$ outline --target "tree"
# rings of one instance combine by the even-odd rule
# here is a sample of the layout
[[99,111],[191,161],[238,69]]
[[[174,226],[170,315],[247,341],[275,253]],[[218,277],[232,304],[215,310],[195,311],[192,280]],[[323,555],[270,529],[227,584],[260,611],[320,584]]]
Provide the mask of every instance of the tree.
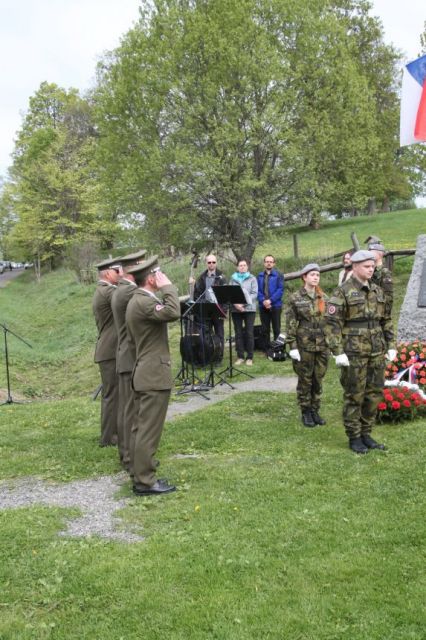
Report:
[[[113,208],[144,214],[145,227],[159,242],[172,241],[182,246],[197,237],[232,249],[236,257],[250,257],[272,223],[318,220],[320,212],[364,208],[369,198],[385,193],[394,175],[389,171],[382,177],[384,167],[393,166],[395,147],[381,143],[385,127],[392,121],[392,136],[396,111],[393,68],[397,54],[383,44],[380,24],[368,15],[369,5],[361,0],[312,0],[308,3],[256,0],[157,0],[123,39],[120,47],[99,66],[98,85],[94,98],[99,133],[98,160],[103,169],[100,176]],[[382,72],[373,78],[373,67],[380,64]]]
[[17,221],[10,235],[10,240],[28,256],[35,260],[38,275],[43,263],[55,264],[61,260],[68,244],[77,239],[98,236],[109,241],[114,227],[107,221],[102,220],[98,185],[93,159],[96,133],[92,123],[89,103],[79,97],[75,90],[66,91],[53,84],[42,83],[40,88],[30,100],[29,109],[17,138],[10,175],[11,181],[9,188]]

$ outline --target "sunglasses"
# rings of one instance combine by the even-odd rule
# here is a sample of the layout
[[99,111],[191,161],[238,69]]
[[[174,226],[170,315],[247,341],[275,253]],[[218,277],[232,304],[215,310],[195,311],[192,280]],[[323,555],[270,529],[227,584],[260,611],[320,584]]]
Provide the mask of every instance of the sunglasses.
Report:
[[207,264],[216,264],[216,261],[207,261]]

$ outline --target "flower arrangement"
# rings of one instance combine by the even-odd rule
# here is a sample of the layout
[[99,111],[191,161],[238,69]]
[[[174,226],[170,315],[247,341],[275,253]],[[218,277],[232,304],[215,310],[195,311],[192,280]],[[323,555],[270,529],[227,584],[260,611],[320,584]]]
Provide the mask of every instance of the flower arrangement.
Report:
[[426,399],[421,392],[416,391],[408,386],[388,386],[383,389],[383,398],[378,404],[378,421],[383,422],[387,420],[394,422],[405,420],[411,420],[426,413]]
[[385,374],[386,384],[392,384],[393,379],[399,380],[403,378],[410,384],[414,384],[424,391],[426,391],[426,342],[417,340],[412,342],[403,342],[398,344],[396,357],[393,361],[388,363],[385,370]]

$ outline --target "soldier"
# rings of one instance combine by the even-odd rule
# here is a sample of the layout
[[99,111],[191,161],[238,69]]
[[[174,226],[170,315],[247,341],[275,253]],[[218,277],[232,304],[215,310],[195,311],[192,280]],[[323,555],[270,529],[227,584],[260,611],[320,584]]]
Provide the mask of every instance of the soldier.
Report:
[[121,267],[117,258],[105,260],[95,266],[99,272],[99,280],[94,296],[92,306],[98,333],[94,359],[99,367],[102,381],[101,404],[101,429],[100,446],[108,446],[117,444],[118,381],[116,367],[117,332],[115,328],[111,306],[112,296],[121,273]]
[[376,263],[374,272],[371,281],[381,287],[384,291],[387,308],[387,311],[390,315],[392,311],[393,301],[393,286],[392,273],[388,268],[383,265],[383,259],[385,252],[385,248],[380,242],[371,242],[368,246],[368,250],[372,252],[375,258]]
[[[168,277],[160,271],[156,255],[142,263],[131,268],[127,271],[134,276],[138,288],[129,302],[126,312],[126,325],[131,347],[136,352],[136,361],[132,376],[132,386],[135,394],[137,408],[136,418],[132,428],[133,454],[133,492],[139,496],[169,493],[177,488],[163,480],[157,480],[155,475],[157,464],[154,457],[160,441],[171,391],[173,384],[167,330],[167,323],[180,318],[180,304],[176,289],[171,283]],[[162,300],[155,295],[161,290]]]
[[128,254],[120,259],[123,271],[116,288],[112,295],[111,306],[118,338],[116,362],[119,390],[117,426],[118,444],[119,455],[122,466],[131,472],[130,455],[130,434],[135,412],[135,404],[133,392],[131,385],[131,375],[135,360],[135,354],[131,352],[128,340],[125,319],[127,305],[137,288],[133,275],[128,273],[128,269],[137,264],[145,257],[146,251],[142,250],[136,253]]
[[384,383],[385,359],[392,361],[396,354],[392,324],[389,311],[383,290],[371,281],[375,266],[374,256],[372,252],[361,250],[352,255],[353,276],[335,290],[327,305],[326,315],[329,344],[337,365],[342,367],[341,382],[344,392],[343,419],[350,449],[358,454],[366,454],[370,448],[385,449],[384,445],[376,442],[370,435],[375,422],[378,403]]
[[301,274],[304,285],[295,293],[290,296],[286,317],[287,342],[291,345],[289,354],[292,359],[294,371],[298,377],[297,396],[302,415],[302,422],[307,427],[313,427],[327,423],[319,414],[322,389],[322,381],[326,373],[329,355],[325,331],[325,322],[324,318],[326,297],[319,286],[320,276],[320,267],[315,262],[307,265],[302,269]]

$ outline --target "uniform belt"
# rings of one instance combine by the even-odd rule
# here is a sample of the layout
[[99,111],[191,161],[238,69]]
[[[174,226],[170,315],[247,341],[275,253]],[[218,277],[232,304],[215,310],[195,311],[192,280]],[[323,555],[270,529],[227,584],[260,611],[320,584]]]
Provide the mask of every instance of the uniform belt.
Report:
[[363,328],[372,329],[377,328],[380,326],[380,322],[378,320],[370,319],[371,320],[365,319],[361,319],[363,320],[350,320],[345,323],[345,327],[354,328]]

